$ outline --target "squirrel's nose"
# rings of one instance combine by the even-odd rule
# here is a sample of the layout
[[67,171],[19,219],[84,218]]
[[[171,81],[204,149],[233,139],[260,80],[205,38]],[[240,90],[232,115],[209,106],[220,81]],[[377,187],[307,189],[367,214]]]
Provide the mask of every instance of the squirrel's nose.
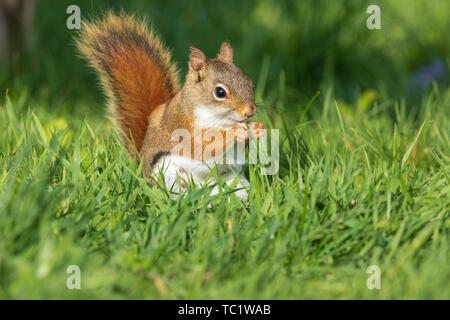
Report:
[[256,112],[256,106],[253,104],[249,105],[245,105],[242,110],[242,115],[247,118],[251,118]]

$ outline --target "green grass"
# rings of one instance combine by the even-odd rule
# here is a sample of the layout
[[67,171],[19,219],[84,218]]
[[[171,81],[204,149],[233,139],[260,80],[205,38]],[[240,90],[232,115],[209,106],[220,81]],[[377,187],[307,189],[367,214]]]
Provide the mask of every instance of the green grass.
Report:
[[[260,176],[258,165],[247,168],[251,183],[249,206],[243,204],[234,195],[228,203],[226,193],[209,196],[206,190],[198,189],[175,201],[162,189],[148,184],[137,164],[130,159],[106,120],[79,112],[67,113],[64,108],[28,96],[25,90],[3,97],[0,109],[0,298],[92,298],[207,299],[244,298],[260,299],[347,298],[409,298],[450,299],[449,236],[449,196],[450,90],[436,88],[416,107],[388,100],[366,102],[368,96],[362,96],[354,106],[334,98],[331,87],[321,94],[308,111],[305,105],[292,105],[288,118],[283,111],[287,106],[282,93],[272,109],[261,109],[256,117],[271,128],[280,128],[280,172],[274,176]],[[67,290],[66,284],[68,265],[78,265],[81,269],[81,290]],[[381,268],[381,290],[368,290],[366,268],[374,264]],[[258,100],[264,102],[264,88],[258,87]],[[87,106],[75,105],[72,109],[83,110]]]

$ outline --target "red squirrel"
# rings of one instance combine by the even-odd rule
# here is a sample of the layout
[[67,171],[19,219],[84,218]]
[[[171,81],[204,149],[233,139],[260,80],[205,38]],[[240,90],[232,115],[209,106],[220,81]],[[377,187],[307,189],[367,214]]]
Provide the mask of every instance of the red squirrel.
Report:
[[[201,186],[215,182],[210,169],[216,165],[222,178],[230,185],[241,189],[235,194],[242,199],[246,199],[249,183],[241,172],[243,167],[238,164],[217,164],[219,159],[237,143],[246,143],[250,137],[259,138],[265,134],[264,124],[257,122],[248,122],[256,112],[252,81],[237,67],[233,64],[233,50],[229,43],[223,43],[216,58],[208,59],[201,50],[192,47],[188,64],[189,68],[183,87],[179,83],[179,76],[170,54],[154,31],[149,29],[145,21],[139,21],[133,16],[124,14],[116,15],[110,12],[101,20],[84,23],[76,40],[77,48],[82,55],[97,72],[108,102],[108,107],[111,119],[123,138],[127,149],[133,157],[138,151],[137,156],[144,160],[144,169],[148,177],[162,170],[168,188],[178,192],[186,190],[186,178]],[[201,151],[208,149],[214,151],[209,155],[199,152],[173,151],[180,141],[172,138],[173,132],[180,129],[190,133],[191,145],[195,145],[194,139],[209,129],[221,134],[213,139],[200,138]],[[217,185],[213,192],[218,193]]]

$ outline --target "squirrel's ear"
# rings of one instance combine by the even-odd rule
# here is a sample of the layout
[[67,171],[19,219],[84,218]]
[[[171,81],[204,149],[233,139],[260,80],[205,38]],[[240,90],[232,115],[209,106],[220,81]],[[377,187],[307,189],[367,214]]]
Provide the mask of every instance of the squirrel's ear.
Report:
[[190,47],[191,51],[189,63],[189,69],[192,71],[198,72],[207,66],[207,58],[206,56],[201,50],[194,47]]
[[231,46],[228,42],[223,42],[220,49],[220,52],[217,57],[220,60],[227,61],[225,62],[233,63],[233,50]]

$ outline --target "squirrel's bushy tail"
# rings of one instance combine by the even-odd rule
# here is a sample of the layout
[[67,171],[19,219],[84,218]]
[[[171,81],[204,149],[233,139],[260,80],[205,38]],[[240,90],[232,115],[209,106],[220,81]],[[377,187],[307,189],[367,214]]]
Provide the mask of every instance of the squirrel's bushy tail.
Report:
[[125,138],[127,148],[133,155],[134,145],[139,152],[146,133],[149,115],[156,107],[175,95],[178,90],[178,76],[175,66],[171,61],[171,54],[162,44],[160,40],[153,31],[149,30],[145,21],[137,21],[134,17],[122,13],[118,15],[109,12],[104,19],[83,24],[80,34],[76,41],[76,45],[81,53],[98,73],[102,86],[107,97],[110,114],[115,126]]

